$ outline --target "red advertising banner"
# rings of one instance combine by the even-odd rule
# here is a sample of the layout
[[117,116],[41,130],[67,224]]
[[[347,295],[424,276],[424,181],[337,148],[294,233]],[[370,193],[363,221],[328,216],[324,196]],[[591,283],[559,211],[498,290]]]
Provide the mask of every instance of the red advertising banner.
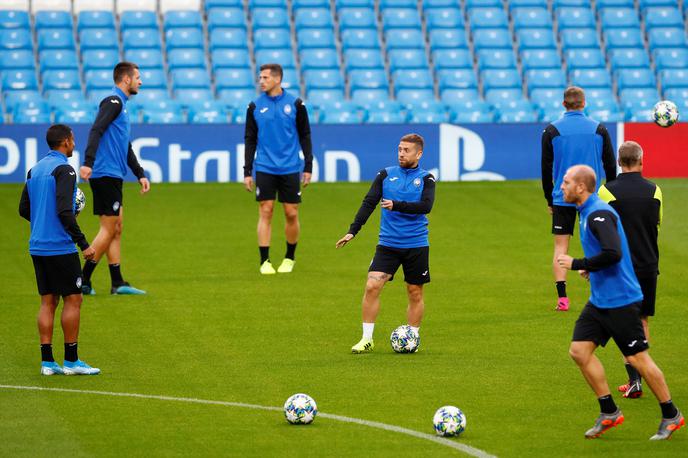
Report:
[[642,146],[644,153],[644,165],[643,174],[650,178],[688,178],[688,124],[680,123],[668,128],[662,128],[652,123],[624,123],[624,140],[636,141]]

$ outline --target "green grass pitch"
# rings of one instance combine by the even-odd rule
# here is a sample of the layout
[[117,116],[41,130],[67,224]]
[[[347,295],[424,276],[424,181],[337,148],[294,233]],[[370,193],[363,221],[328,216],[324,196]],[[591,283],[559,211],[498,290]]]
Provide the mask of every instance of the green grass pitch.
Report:
[[[432,434],[432,415],[438,407],[451,403],[467,414],[467,431],[455,441],[501,457],[606,456],[678,456],[688,451],[688,430],[681,430],[667,443],[650,443],[661,413],[648,388],[640,400],[615,398],[624,410],[626,422],[594,442],[582,439],[598,413],[598,404],[567,353],[573,324],[588,295],[587,284],[576,275],[569,276],[570,313],[554,313],[555,294],[550,265],[552,246],[547,212],[538,181],[494,183],[438,183],[436,204],[430,216],[432,281],[426,289],[426,312],[419,354],[395,355],[387,342],[392,329],[405,322],[405,291],[400,277],[385,288],[373,355],[350,355],[350,348],[360,337],[360,305],[367,268],[376,244],[379,216],[377,210],[359,236],[343,249],[335,250],[335,241],[345,233],[369,184],[314,184],[305,190],[301,214],[302,231],[294,274],[260,277],[255,235],[257,205],[240,184],[156,184],[149,195],[141,197],[132,183],[125,186],[124,277],[150,293],[144,297],[110,297],[106,263],[97,268],[93,285],[99,295],[83,300],[80,356],[103,371],[97,377],[40,377],[36,316],[39,301],[27,248],[29,225],[16,214],[21,185],[0,185],[0,362],[0,385],[49,387],[192,398],[280,407],[291,393],[304,392],[314,397],[321,412],[380,422]],[[176,456],[462,456],[462,452],[416,437],[320,417],[308,427],[289,426],[280,412],[79,393],[0,389],[0,455],[5,456]],[[652,355],[665,372],[676,404],[688,413],[687,303],[685,255],[688,251],[687,180],[660,180],[665,198],[657,317],[651,321]],[[598,352],[613,388],[626,380],[618,349],[612,344]],[[278,207],[273,227],[272,259],[278,264],[284,252],[283,218]],[[90,188],[82,184],[89,203],[79,221],[90,240],[96,234],[97,220],[91,215]],[[54,339],[55,358],[62,361],[62,336],[58,326]],[[581,252],[577,236],[572,243],[574,256]]]

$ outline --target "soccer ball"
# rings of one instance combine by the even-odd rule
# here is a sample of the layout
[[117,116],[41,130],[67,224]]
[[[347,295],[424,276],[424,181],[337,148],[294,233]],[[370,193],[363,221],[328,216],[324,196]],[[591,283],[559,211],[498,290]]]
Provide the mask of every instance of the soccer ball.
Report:
[[85,195],[81,189],[77,187],[74,202],[74,210],[75,216],[80,214],[80,213],[84,208],[86,203],[86,199]]
[[412,330],[410,326],[406,325],[403,325],[396,328],[392,333],[390,337],[390,343],[394,351],[398,353],[411,353],[416,352],[420,344],[420,337],[418,333]]
[[678,121],[679,113],[677,106],[672,102],[668,100],[663,100],[656,104],[653,109],[653,119],[655,123],[661,127],[670,127]]
[[292,424],[311,424],[317,414],[317,406],[313,398],[303,393],[297,393],[288,398],[284,405],[284,413],[287,421]]
[[443,406],[437,410],[433,418],[433,423],[436,434],[441,436],[450,437],[460,435],[465,430],[466,424],[466,417],[462,411],[458,408],[453,406]]

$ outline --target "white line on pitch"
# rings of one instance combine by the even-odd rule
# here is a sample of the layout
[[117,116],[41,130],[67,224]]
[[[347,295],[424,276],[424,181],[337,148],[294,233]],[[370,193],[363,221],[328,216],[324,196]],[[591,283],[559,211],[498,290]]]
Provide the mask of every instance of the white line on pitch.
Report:
[[[218,405],[269,411],[281,412],[283,408],[236,402],[222,401],[156,395],[88,390],[31,386],[0,385],[0,388],[31,391],[45,391],[99,395],[106,396],[136,398],[201,404]],[[496,458],[495,456],[476,448],[444,438],[393,425],[350,417],[324,413],[319,412],[317,416],[342,422],[356,424],[398,433],[426,440],[461,451],[469,455],[480,458]]]

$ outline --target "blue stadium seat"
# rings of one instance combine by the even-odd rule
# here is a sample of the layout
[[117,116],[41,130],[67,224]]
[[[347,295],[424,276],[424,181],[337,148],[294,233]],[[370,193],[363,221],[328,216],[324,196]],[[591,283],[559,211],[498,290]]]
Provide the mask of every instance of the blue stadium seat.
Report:
[[42,29],[37,32],[38,50],[41,51],[47,49],[75,49],[75,43],[72,29]]
[[564,7],[590,7],[590,0],[553,0],[552,4],[555,10]]
[[563,49],[576,48],[592,48],[599,47],[599,42],[596,30],[591,28],[589,29],[569,29],[563,30],[560,34]]
[[435,29],[429,31],[429,37],[430,47],[432,51],[440,49],[447,49],[466,48],[468,47],[468,43],[465,30],[461,29]]
[[166,46],[168,51],[177,48],[198,48],[203,49],[204,43],[203,31],[201,29],[191,28],[174,28],[169,30],[165,33],[166,39]]
[[199,11],[181,10],[174,10],[172,11],[167,11],[163,16],[163,26],[165,31],[166,31],[172,28],[202,28],[202,19]]
[[561,118],[561,117],[565,111],[564,107],[560,106],[559,108],[555,109],[544,109],[536,106],[537,111],[538,110],[539,114],[538,121],[545,123],[550,123],[557,120]]
[[451,68],[473,68],[473,59],[472,55],[468,49],[458,49],[454,50],[450,49],[440,49],[432,52],[432,59],[436,70]]
[[269,49],[274,48],[289,48],[291,45],[291,41],[289,29],[259,29],[254,32],[254,46],[256,50],[265,48]]
[[35,90],[15,90],[9,91],[4,93],[5,107],[7,108],[7,112],[10,113],[14,111],[15,107],[22,103],[26,102],[30,102],[39,103],[43,102],[43,97],[38,91],[34,89]]
[[396,90],[396,100],[405,106],[411,105],[411,106],[420,102],[432,99],[434,98],[434,94],[432,89],[402,89],[400,90]]
[[601,10],[615,8],[634,8],[634,0],[596,0],[596,6],[598,10]]
[[30,50],[19,49],[17,50],[0,51],[0,72],[6,69],[31,69],[35,68],[34,55]]
[[17,104],[14,108],[13,113],[13,121],[16,123],[50,123],[50,108],[46,102],[42,101],[40,102],[25,102]]
[[[84,71],[95,69],[100,69],[104,68],[111,69],[120,61],[118,50],[110,49],[104,50],[86,50],[82,52],[82,63]],[[140,67],[141,65],[140,61],[134,60]],[[162,60],[161,65],[162,67]]]
[[9,10],[0,10],[0,29],[30,29],[29,15],[27,11]]
[[228,121],[229,111],[221,102],[213,100],[204,100],[204,101],[190,105],[188,115],[190,123],[199,124],[227,123]]
[[359,89],[351,92],[351,99],[358,104],[368,109],[372,106],[381,102],[386,102],[389,98],[389,94],[387,89]]
[[44,50],[39,55],[39,63],[41,71],[47,70],[66,69],[78,69],[78,59],[75,51],[71,50]]
[[567,82],[566,74],[560,69],[534,69],[526,71],[525,78],[529,92],[535,89],[558,88],[566,86]]
[[592,10],[588,8],[561,8],[556,11],[557,22],[559,30],[574,28],[595,28],[595,19]]
[[147,124],[175,124],[186,123],[182,112],[177,110],[163,111],[150,111],[144,110],[143,115],[143,122]]
[[43,29],[57,28],[58,29],[73,29],[73,22],[71,14],[66,11],[38,11],[34,16],[34,25],[36,30],[39,31]]
[[605,43],[607,49],[620,48],[642,48],[644,43],[643,38],[639,29],[610,29],[603,32]]
[[480,96],[476,88],[470,89],[446,89],[440,91],[440,100],[447,105],[454,106],[464,106],[474,102],[480,100]]
[[524,70],[536,68],[561,68],[562,63],[558,53],[555,49],[527,49],[520,52],[522,65]]
[[120,28],[123,32],[129,29],[139,29],[146,28],[158,30],[157,14],[152,11],[123,11],[120,16]]
[[81,50],[96,49],[112,49],[119,50],[119,40],[114,29],[94,29],[89,28],[81,31],[79,35]]
[[383,10],[389,8],[413,8],[417,7],[417,2],[414,0],[379,0],[379,7]]
[[348,74],[349,82],[351,91],[362,89],[386,89],[388,86],[388,79],[384,70],[385,69],[367,69],[365,70],[351,70]]
[[375,4],[374,0],[336,0],[336,9],[339,10],[343,8],[352,8],[361,7],[370,8],[374,8]]
[[612,49],[609,53],[609,58],[612,70],[615,70],[623,68],[648,67],[650,66],[648,55],[644,48],[624,48]]
[[688,68],[688,49],[684,48],[665,48],[661,49],[656,49],[653,53],[653,59],[657,70],[661,70],[675,68]]
[[347,70],[356,69],[384,69],[384,65],[381,54],[378,50],[362,49],[344,49],[344,59]]
[[488,7],[490,8],[473,8],[468,10],[468,17],[470,24],[472,30],[487,28],[489,29],[506,28],[508,27],[508,19],[501,5],[496,8]]
[[195,104],[199,104],[205,101],[210,101],[214,100],[213,94],[209,88],[185,88],[173,90],[174,99],[184,107],[187,108]]
[[335,48],[335,41],[332,29],[303,29],[297,31],[297,40],[299,49],[314,48]]
[[425,17],[426,25],[429,30],[441,28],[457,29],[464,28],[465,25],[463,15],[460,9],[455,7],[449,7],[447,8],[433,8],[425,10]]
[[341,8],[338,12],[340,30],[344,30],[352,28],[376,28],[376,18],[374,10],[371,8]]
[[[424,44],[425,42],[424,37],[421,31],[416,29],[390,29],[385,32],[385,41],[387,44],[387,49],[424,49]],[[440,32],[440,30],[436,30],[435,32]]]
[[552,23],[551,16],[546,7],[536,7],[534,8],[518,8],[512,10],[514,29],[531,28],[552,28]]
[[[663,94],[664,98],[673,101],[677,104],[679,110],[688,108],[688,87],[682,87],[678,88],[671,88],[663,90]],[[661,73],[660,75],[660,81],[662,78]]]
[[312,89],[307,92],[307,98],[306,96],[307,103],[316,106],[321,106],[333,103],[339,100],[344,99],[344,93],[342,88],[338,88],[336,89]]
[[33,49],[33,44],[30,30],[26,29],[4,29],[0,31],[0,50]]
[[508,29],[480,29],[473,32],[473,37],[474,49],[479,50],[485,48],[503,48],[512,49],[512,39]]
[[81,90],[81,84],[78,70],[47,70],[42,73],[42,85],[44,91],[53,90]]
[[480,102],[469,110],[464,109],[464,107],[456,108],[450,108],[450,119],[452,123],[459,124],[482,123],[492,123],[495,119],[495,115],[490,105],[485,102]]
[[412,29],[421,29],[421,21],[417,9],[415,8],[390,8],[382,10],[382,21],[383,29],[386,30],[395,28]]
[[519,121],[503,121],[501,117],[503,113],[510,113],[509,116],[513,116],[517,113],[530,113],[535,114],[535,106],[529,101],[522,97],[520,98],[516,97],[511,99],[504,99],[495,104],[498,111],[497,115],[500,122],[521,122]]
[[552,29],[518,29],[516,32],[520,50],[531,49],[536,49],[540,50],[545,49],[556,49],[556,45]]
[[586,105],[596,108],[599,107],[604,107],[608,105],[603,104],[602,105],[596,104],[596,100],[615,100],[615,96],[614,93],[610,87],[604,88],[590,88],[586,89]]
[[341,31],[342,47],[343,49],[352,48],[373,48],[377,49],[380,48],[380,44],[377,32],[375,29],[349,29]]
[[433,79],[431,74],[428,69],[416,69],[412,70],[398,70],[392,73],[392,78],[394,82],[395,90],[408,89],[425,89],[427,88],[432,89],[433,85]]
[[55,122],[59,123],[80,124],[90,124],[95,120],[96,114],[96,110],[92,103],[90,103],[84,100],[76,101],[76,100],[71,103],[61,105],[56,107],[55,118]]
[[437,77],[439,88],[441,92],[450,89],[463,89],[478,88],[478,82],[475,73],[472,69],[446,69],[446,70],[437,70]]
[[444,105],[440,104],[439,106],[425,109],[414,108],[410,110],[410,117],[408,121],[410,123],[416,123],[431,124],[448,122],[449,118],[449,115]]
[[516,68],[516,60],[513,51],[509,49],[481,49],[477,52],[478,66],[479,70],[490,69],[501,69]]
[[517,70],[513,69],[501,69],[497,70],[485,70],[481,72],[481,79],[483,83],[483,87],[485,91],[492,89],[515,88],[520,88],[522,84],[521,78]]
[[163,89],[167,89],[167,78],[166,73],[161,70],[163,69],[154,69],[140,69],[141,79],[146,88]]
[[547,0],[511,0],[508,5],[511,11],[518,9],[525,8],[547,8],[548,4]]
[[360,107],[353,102],[338,100],[331,104],[321,106],[322,117],[320,122],[326,124],[357,124],[363,122],[363,114],[361,111]]
[[202,49],[192,48],[186,49],[173,49],[168,52],[167,61],[168,59],[168,68],[172,70],[180,68],[206,68],[205,55],[204,51]]
[[305,28],[328,28],[333,27],[333,22],[332,17],[329,8],[303,8],[296,10],[294,17],[294,23],[297,30]]
[[586,109],[593,111],[600,111],[604,110],[615,111],[617,112],[621,110],[619,105],[615,98],[614,94],[609,89],[596,97],[586,97]]
[[159,31],[156,29],[140,28],[130,28],[122,31],[122,43],[125,50],[132,49],[152,48],[157,49],[161,49],[161,39]]
[[274,8],[257,8],[251,11],[251,15],[252,17],[254,30],[262,28],[289,28],[289,20],[286,9]]
[[293,0],[292,5],[292,9],[295,10],[302,8],[325,8],[329,9],[330,5],[329,0]]
[[[84,75],[85,77],[86,89],[87,91],[96,90],[103,90],[112,88],[114,86],[112,70],[110,69],[98,69],[86,71]],[[148,81],[142,81],[147,87]]]
[[175,90],[180,89],[190,89],[194,88],[203,89],[205,88],[210,89],[211,83],[208,73],[205,69],[191,68],[193,69],[178,69],[170,71],[171,76],[172,86]]
[[652,7],[646,9],[644,12],[645,26],[647,30],[657,27],[683,27],[683,19],[680,10],[674,7]]
[[614,122],[622,122],[625,120],[625,116],[622,112],[618,111],[606,110],[592,110],[587,113],[591,118],[601,122],[609,123]]
[[304,70],[320,68],[324,68],[339,69],[339,58],[336,49],[326,48],[324,49],[308,49],[301,51],[300,56],[301,68]]
[[250,9],[271,7],[274,8],[282,8],[286,10],[287,2],[286,0],[249,0],[249,7]]
[[399,124],[407,122],[408,118],[407,114],[399,111],[369,110],[366,119],[367,123],[392,124]]
[[246,28],[246,18],[243,9],[239,7],[235,8],[215,8],[209,11],[207,19],[208,29],[210,32],[216,28]]
[[536,122],[538,121],[538,117],[534,110],[533,110],[531,105],[531,109],[518,109],[503,111],[499,111],[497,114],[497,122],[502,123],[515,123]]
[[125,51],[124,56],[126,61],[136,62],[140,68],[152,68],[163,69],[163,59],[162,52],[158,49],[130,49]]
[[663,90],[671,89],[684,88],[688,88],[688,69],[671,69],[667,70],[663,70],[659,72],[659,77],[661,85]]
[[[99,103],[105,98],[112,94],[112,89],[95,89],[93,90],[87,90],[87,100],[95,103]],[[150,89],[147,89],[144,93],[148,93]]]
[[579,68],[602,68],[606,66],[606,61],[600,49],[596,48],[587,49],[585,48],[575,48],[566,50],[564,54],[566,61],[568,70]]
[[389,51],[388,55],[390,66],[390,71],[393,72],[400,69],[420,69],[429,67],[425,51],[420,49],[410,49],[406,50],[402,49],[393,49]]
[[[272,49],[261,49],[255,52],[256,66],[259,67],[264,64],[271,63],[278,63],[284,68],[295,68],[295,61],[293,53],[290,48],[285,48],[279,49],[276,48]],[[336,51],[335,56],[336,58]]]
[[681,48],[686,47],[686,36],[685,31],[681,28],[656,28],[649,30],[647,34],[650,50],[654,50],[656,48]]
[[247,49],[216,49],[211,52],[212,69],[216,70],[220,68],[250,68],[250,57]]
[[485,92],[485,100],[496,108],[498,109],[511,101],[524,99],[524,97],[521,89],[511,88],[506,89],[490,89]]
[[251,88],[234,88],[218,90],[218,99],[228,106],[245,110],[249,102],[257,97],[255,86]]
[[73,108],[79,108],[87,105],[91,109],[97,108],[92,102],[87,102],[81,90],[53,90],[51,91],[46,91],[46,95],[45,99],[52,108],[66,107]]
[[637,11],[633,8],[605,8],[600,13],[600,19],[603,29],[620,28],[640,28],[640,23]]
[[21,90],[38,90],[38,84],[34,70],[21,69],[19,70],[2,71],[2,91]]
[[283,71],[283,76],[281,86],[285,89],[293,93],[298,96],[300,93],[300,77],[295,68],[284,68]]
[[223,89],[236,88],[254,88],[256,85],[256,77],[248,68],[240,69],[233,69],[218,69],[215,74],[215,84],[218,91]]
[[577,69],[569,72],[569,76],[570,82],[574,85],[581,87],[585,89],[595,87],[611,88],[612,83],[610,74],[605,68],[600,69]]
[[655,7],[678,7],[678,0],[639,0],[638,3],[640,9],[644,11],[648,8]]
[[627,111],[643,109],[651,109],[660,98],[656,88],[632,88],[621,90],[619,93],[622,107]]
[[115,29],[115,19],[113,13],[110,11],[82,11],[78,14],[77,25],[77,30],[80,31],[86,28],[104,28]]
[[234,29],[228,28],[216,28],[209,32],[209,45],[211,50],[222,48],[240,48],[244,49],[247,48],[248,40],[246,30],[235,28]]
[[553,88],[529,89],[529,95],[535,106],[541,111],[546,111],[551,112],[564,109],[562,105],[563,95],[565,89],[563,86],[558,88]]

